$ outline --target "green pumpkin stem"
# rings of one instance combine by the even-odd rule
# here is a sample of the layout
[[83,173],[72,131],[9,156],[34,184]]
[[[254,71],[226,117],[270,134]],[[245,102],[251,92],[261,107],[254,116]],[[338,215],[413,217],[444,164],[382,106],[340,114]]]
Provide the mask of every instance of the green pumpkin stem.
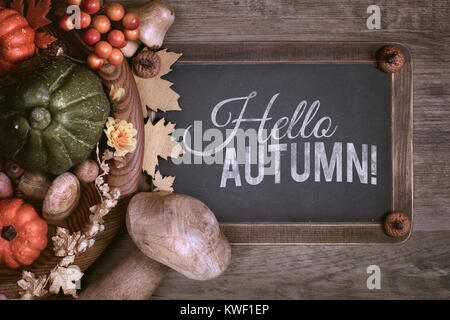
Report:
[[32,128],[42,130],[48,127],[48,126],[51,122],[51,115],[49,111],[45,108],[41,107],[37,107],[32,110],[30,117],[30,123]]

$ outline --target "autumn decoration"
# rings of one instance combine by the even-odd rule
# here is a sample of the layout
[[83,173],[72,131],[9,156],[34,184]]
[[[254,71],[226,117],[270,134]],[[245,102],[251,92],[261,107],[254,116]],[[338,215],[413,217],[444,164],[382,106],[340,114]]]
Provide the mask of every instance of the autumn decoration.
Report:
[[[24,0],[13,0],[11,4],[11,8],[6,8],[0,7],[0,75],[7,73],[16,69],[20,63],[35,55],[36,48],[46,48],[57,39],[53,36],[38,30],[52,22],[46,17],[51,8],[51,0],[27,0],[24,4]],[[25,4],[28,6],[25,12]]]
[[48,228],[46,222],[40,218],[35,209],[29,204],[25,203],[23,199],[17,198],[12,199],[5,199],[0,201],[0,264],[4,264],[9,268],[17,268],[21,266],[27,266],[31,264],[39,257],[40,253],[47,245],[47,232]]
[[[180,111],[179,96],[171,87],[172,83],[161,77],[172,71],[172,66],[182,55],[161,47],[165,34],[174,21],[174,10],[162,0],[150,0],[148,5],[127,10],[120,4],[108,2],[103,8],[97,0],[68,1],[67,5],[79,5],[82,14],[80,40],[90,51],[84,61],[68,57],[64,48],[70,44],[46,32],[43,28],[51,24],[67,32],[76,31],[66,15],[54,22],[48,19],[52,0],[13,0],[9,8],[0,7],[0,73],[6,81],[0,81],[0,135],[5,138],[0,140],[0,268],[18,269],[22,276],[17,282],[20,299],[44,298],[49,294],[63,294],[77,297],[77,284],[84,275],[76,258],[93,247],[99,234],[106,229],[104,218],[118,205],[123,195],[121,189],[111,184],[109,178],[113,170],[120,170],[137,151],[144,153],[142,163],[142,176],[152,183],[154,192],[173,192],[174,176],[163,176],[158,167],[160,159],[176,158],[184,153],[181,145],[172,135],[176,125],[163,119],[154,120],[153,112]],[[134,81],[138,113],[141,118],[140,98],[144,118],[138,122],[128,119],[115,111],[130,95],[130,87],[121,81],[101,82],[102,67],[120,68],[121,63],[130,63],[126,81]],[[88,213],[81,229],[72,230],[66,221],[80,210],[84,188],[92,188],[97,195],[94,205],[85,209]],[[43,252],[59,258],[46,274],[40,273],[33,263]],[[124,54],[130,45],[135,43],[131,54]],[[152,44],[148,38],[152,34],[157,36]],[[165,21],[159,20],[163,14]]]

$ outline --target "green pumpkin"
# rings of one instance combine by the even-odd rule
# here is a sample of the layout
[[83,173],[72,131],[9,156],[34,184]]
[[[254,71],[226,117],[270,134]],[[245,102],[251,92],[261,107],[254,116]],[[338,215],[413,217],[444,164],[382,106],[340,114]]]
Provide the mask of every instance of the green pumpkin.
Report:
[[56,175],[63,173],[75,165],[87,159],[100,139],[110,110],[110,105],[99,78],[89,69],[85,66],[77,64],[63,57],[33,58],[15,73],[13,79],[8,79],[0,88],[0,157],[13,159],[26,169],[32,171],[42,171]]

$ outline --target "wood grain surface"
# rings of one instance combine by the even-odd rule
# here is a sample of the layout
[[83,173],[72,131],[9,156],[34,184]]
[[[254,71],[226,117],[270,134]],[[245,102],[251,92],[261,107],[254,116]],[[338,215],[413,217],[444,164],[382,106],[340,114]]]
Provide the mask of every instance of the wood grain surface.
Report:
[[[153,299],[259,299],[376,298],[380,299],[421,298],[450,298],[450,63],[450,1],[435,1],[371,1],[295,0],[255,0],[191,1],[169,0],[176,13],[176,20],[167,37],[170,41],[365,41],[400,42],[409,48],[413,57],[414,93],[413,155],[414,163],[414,218],[412,235],[404,245],[391,246],[232,246],[232,264],[223,276],[211,281],[199,282],[187,279],[171,270],[154,294]],[[134,246],[124,230],[88,272],[82,285],[86,287],[131,251]],[[372,264],[379,264],[382,273],[381,290],[368,290],[366,286],[366,267]],[[367,5],[376,3],[381,9],[381,30],[366,29]],[[127,5],[145,1],[121,1]]]
[[[413,57],[414,91],[414,126],[413,130],[414,174],[414,218],[412,235],[406,243],[396,246],[232,246],[232,264],[223,276],[211,281],[200,282],[187,279],[171,270],[155,292],[153,299],[317,299],[374,298],[378,299],[425,298],[450,299],[450,291],[450,71],[450,2],[446,0],[396,0],[363,1],[307,0],[205,0],[197,1],[169,0],[176,13],[176,20],[167,37],[170,41],[365,41],[400,42],[409,48]],[[135,248],[124,228],[101,257],[87,272],[82,283],[83,288],[90,285]],[[381,269],[381,290],[368,290],[366,286],[366,267],[377,263]],[[381,9],[381,30],[366,29],[367,5],[376,3]],[[127,6],[145,1],[120,1]]]

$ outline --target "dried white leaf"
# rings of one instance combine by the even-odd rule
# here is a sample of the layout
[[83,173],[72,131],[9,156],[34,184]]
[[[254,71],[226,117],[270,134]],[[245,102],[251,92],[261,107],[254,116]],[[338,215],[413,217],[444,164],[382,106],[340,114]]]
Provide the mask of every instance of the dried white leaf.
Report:
[[30,300],[36,297],[40,297],[44,296],[48,291],[44,289],[47,283],[47,278],[44,274],[36,278],[34,273],[27,271],[23,271],[22,275],[22,279],[17,282],[18,286],[25,291],[20,292],[21,299],[26,300]]
[[73,263],[75,259],[75,256],[73,255],[69,256],[67,256],[62,259],[59,264],[60,266],[65,267],[66,267]]
[[77,297],[76,290],[77,287],[75,282],[81,279],[83,275],[79,267],[75,265],[72,265],[68,267],[57,267],[56,270],[52,271],[49,278],[51,284],[49,290],[51,293],[58,294],[62,288],[64,295],[71,295],[76,298]]

